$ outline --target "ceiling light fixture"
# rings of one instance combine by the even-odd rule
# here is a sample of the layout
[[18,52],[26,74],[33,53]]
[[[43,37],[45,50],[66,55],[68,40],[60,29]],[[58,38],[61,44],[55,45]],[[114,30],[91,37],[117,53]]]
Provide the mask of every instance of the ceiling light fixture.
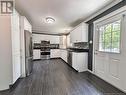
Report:
[[47,17],[46,19],[46,23],[51,24],[55,22],[55,19],[51,17]]

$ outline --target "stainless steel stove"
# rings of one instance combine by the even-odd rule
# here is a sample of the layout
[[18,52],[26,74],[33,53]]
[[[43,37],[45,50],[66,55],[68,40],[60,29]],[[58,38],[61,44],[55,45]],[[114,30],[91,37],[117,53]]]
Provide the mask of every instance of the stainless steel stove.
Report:
[[41,59],[50,59],[50,41],[41,41]]

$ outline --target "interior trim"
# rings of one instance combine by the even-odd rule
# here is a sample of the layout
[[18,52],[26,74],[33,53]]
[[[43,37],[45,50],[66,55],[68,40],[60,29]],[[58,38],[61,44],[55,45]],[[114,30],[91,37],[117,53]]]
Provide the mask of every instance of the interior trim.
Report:
[[87,22],[92,19],[98,15],[99,15],[110,8],[114,6],[120,2],[124,0],[116,0],[114,1],[110,4],[106,6],[102,9],[97,12],[91,16],[90,16],[83,22]]
[[121,0],[121,2],[120,2],[115,5],[104,11],[100,14],[96,16],[88,21],[86,22],[88,23],[90,23],[88,24],[92,23],[97,20],[111,13],[112,12],[113,12],[126,5],[126,0]]
[[37,34],[48,35],[53,35],[58,36],[67,35],[69,33],[58,33],[60,34],[56,33],[58,34],[48,33],[42,33],[45,31],[33,30],[32,31],[33,34]]

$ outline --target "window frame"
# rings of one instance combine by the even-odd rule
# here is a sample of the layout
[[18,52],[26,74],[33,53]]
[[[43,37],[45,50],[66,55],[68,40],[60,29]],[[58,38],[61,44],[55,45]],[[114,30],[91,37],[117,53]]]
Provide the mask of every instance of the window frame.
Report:
[[[121,54],[121,42],[122,34],[121,36],[122,32],[123,26],[122,22],[123,24],[122,15],[120,16],[121,15],[117,15],[112,17],[111,17],[107,19],[103,20],[96,24],[97,28],[98,36],[98,45],[97,43],[98,47],[98,52],[106,53],[115,54]],[[100,46],[99,48],[100,44],[100,30],[99,32],[100,27],[102,27],[109,24],[113,23],[117,21],[119,21],[120,19],[120,35],[119,48],[119,52],[109,51],[102,50],[104,51],[100,50]]]

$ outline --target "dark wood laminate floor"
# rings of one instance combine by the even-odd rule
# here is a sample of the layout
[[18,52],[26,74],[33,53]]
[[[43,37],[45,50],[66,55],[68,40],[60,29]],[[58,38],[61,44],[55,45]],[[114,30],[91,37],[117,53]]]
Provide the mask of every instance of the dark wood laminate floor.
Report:
[[126,95],[120,91],[109,84],[100,79],[88,72],[78,73],[71,68],[60,59],[52,59],[54,60],[36,61],[34,63],[34,69],[33,74],[26,78],[20,80],[19,84],[14,88],[7,91],[1,92],[0,91],[0,95]]

